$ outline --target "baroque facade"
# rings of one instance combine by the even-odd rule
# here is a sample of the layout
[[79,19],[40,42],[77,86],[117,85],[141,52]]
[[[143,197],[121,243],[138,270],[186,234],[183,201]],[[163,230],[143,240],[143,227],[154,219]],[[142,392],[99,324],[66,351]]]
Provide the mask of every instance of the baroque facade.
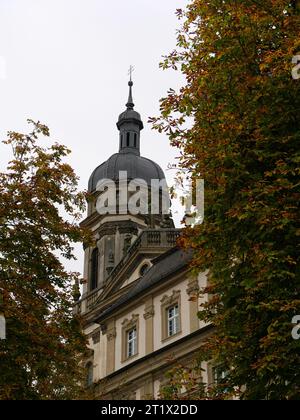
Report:
[[[210,333],[210,327],[198,319],[197,314],[200,302],[197,291],[206,285],[207,278],[205,272],[195,277],[191,274],[189,268],[191,254],[178,248],[176,242],[181,230],[175,228],[171,217],[163,212],[161,204],[157,214],[131,213],[126,205],[126,211],[121,211],[119,204],[112,212],[99,212],[97,205],[99,198],[108,190],[97,188],[105,178],[111,180],[117,185],[117,198],[120,194],[120,173],[127,173],[127,182],[137,179],[144,180],[151,194],[152,180],[164,181],[165,177],[161,168],[152,161],[140,156],[140,136],[143,125],[140,115],[135,111],[132,96],[132,81],[129,81],[129,96],[125,111],[120,115],[117,124],[119,132],[119,151],[95,169],[90,178],[88,188],[91,197],[88,204],[88,215],[81,225],[92,230],[96,245],[85,249],[83,294],[74,309],[84,317],[84,330],[89,339],[90,357],[85,362],[88,384],[94,387],[96,398],[115,399],[147,399],[158,398],[160,388],[166,381],[165,373],[178,363],[186,365],[193,362],[201,344]],[[212,374],[208,366],[204,365],[201,380],[209,384],[212,380]],[[160,202],[162,202],[162,194],[160,190]]]

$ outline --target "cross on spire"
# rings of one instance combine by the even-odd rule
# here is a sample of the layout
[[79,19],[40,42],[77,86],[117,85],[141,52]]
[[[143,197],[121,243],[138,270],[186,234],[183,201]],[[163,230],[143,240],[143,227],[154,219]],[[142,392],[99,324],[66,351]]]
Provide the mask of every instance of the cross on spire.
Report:
[[130,81],[128,82],[129,90],[129,94],[128,101],[126,105],[127,109],[133,109],[134,107],[133,99],[132,98],[132,88],[133,84],[132,79],[132,74],[134,70],[134,68],[131,64],[128,71],[128,75],[130,76]]
[[130,83],[132,80],[132,74],[135,69],[134,70],[134,66],[130,65],[128,72],[128,74],[130,77]]

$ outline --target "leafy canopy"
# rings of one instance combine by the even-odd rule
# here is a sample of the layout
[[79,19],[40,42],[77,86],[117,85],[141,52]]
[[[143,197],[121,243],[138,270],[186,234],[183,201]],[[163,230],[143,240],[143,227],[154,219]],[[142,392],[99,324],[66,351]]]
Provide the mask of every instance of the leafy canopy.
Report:
[[4,143],[11,146],[14,158],[9,164],[6,173],[0,173],[0,294],[3,298],[2,308],[7,322],[7,340],[0,340],[0,399],[72,399],[85,395],[81,391],[83,372],[79,362],[86,351],[86,340],[81,331],[80,319],[72,314],[74,284],[79,282],[78,274],[65,272],[60,256],[69,259],[74,259],[72,243],[88,240],[88,235],[77,224],[84,207],[84,195],[77,192],[77,178],[73,170],[64,160],[70,151],[65,147],[56,143],[46,148],[39,145],[38,136],[43,135],[49,137],[49,129],[44,125],[30,121],[34,128],[29,135],[12,132],[8,132],[8,138]]
[[199,317],[215,326],[213,337],[203,349],[204,358],[213,359],[227,371],[226,382],[223,388],[224,398],[235,393],[246,399],[298,399],[300,395],[300,340],[293,340],[291,336],[293,315],[300,314],[299,280],[300,194],[300,79],[292,78],[293,57],[300,53],[300,36],[299,1],[269,0],[254,1],[216,0],[192,0],[186,10],[177,10],[178,17],[183,20],[177,39],[177,48],[166,57],[161,65],[163,69],[173,68],[182,72],[187,80],[178,93],[171,89],[161,101],[161,117],[150,119],[155,129],[168,133],[172,145],[181,149],[181,168],[188,169],[191,177],[205,179],[205,219],[202,225],[185,231],[183,245],[195,248],[194,268],[195,273],[209,268],[209,286],[203,292],[209,292],[213,297],[199,312]]

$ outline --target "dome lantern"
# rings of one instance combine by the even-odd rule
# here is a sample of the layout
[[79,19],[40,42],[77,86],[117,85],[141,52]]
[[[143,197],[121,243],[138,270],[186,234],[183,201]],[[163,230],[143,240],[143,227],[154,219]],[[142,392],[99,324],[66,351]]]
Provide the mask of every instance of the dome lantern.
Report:
[[164,173],[160,166],[151,160],[144,157],[140,156],[140,133],[143,128],[143,123],[140,114],[134,110],[134,106],[132,94],[132,89],[133,83],[130,75],[129,88],[129,93],[128,100],[126,104],[126,110],[120,114],[117,124],[118,130],[120,131],[119,152],[114,154],[106,161],[97,167],[90,176],[88,187],[88,192],[95,192],[98,181],[105,179],[111,179],[115,181],[119,181],[119,171],[126,171],[128,180],[139,178],[145,180],[150,187],[151,185],[151,180],[156,179],[161,180],[165,179]]
[[133,153],[140,156],[140,132],[143,128],[143,123],[140,114],[134,110],[134,105],[132,95],[132,89],[133,83],[130,75],[130,80],[128,83],[129,89],[129,93],[128,100],[126,104],[126,110],[120,114],[117,124],[117,126],[120,132],[119,149],[119,153]]

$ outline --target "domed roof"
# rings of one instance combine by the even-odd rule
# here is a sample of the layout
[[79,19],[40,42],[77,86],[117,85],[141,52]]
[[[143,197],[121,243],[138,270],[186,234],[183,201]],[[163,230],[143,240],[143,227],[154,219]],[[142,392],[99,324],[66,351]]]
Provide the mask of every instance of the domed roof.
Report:
[[126,120],[131,119],[137,120],[141,120],[141,118],[140,114],[136,111],[132,109],[127,109],[119,115],[119,121],[126,119]]
[[120,145],[119,152],[112,155],[108,160],[97,167],[93,172],[89,180],[88,187],[89,192],[95,191],[98,182],[103,179],[110,179],[114,181],[119,180],[119,171],[127,171],[127,179],[130,180],[139,178],[145,180],[150,187],[151,180],[156,179],[160,180],[165,179],[164,173],[158,164],[149,159],[140,156],[140,132],[143,128],[143,123],[140,114],[134,110],[134,105],[132,97],[132,89],[133,83],[130,79],[129,84],[129,95],[125,111],[120,114],[117,124],[118,129],[120,132]]
[[123,123],[133,122],[137,124],[138,124],[139,128],[142,129],[143,129],[143,122],[142,122],[140,114],[136,111],[132,109],[129,108],[120,114],[117,124],[119,130]]
[[105,179],[111,179],[115,181],[119,180],[119,171],[127,171],[127,179],[130,180],[138,178],[146,181],[148,185],[151,185],[151,179],[157,179],[161,180],[166,178],[160,166],[151,160],[132,153],[116,153],[110,157],[107,161],[98,166],[93,172],[89,180],[88,187],[88,191],[91,192],[95,191],[98,181]]

